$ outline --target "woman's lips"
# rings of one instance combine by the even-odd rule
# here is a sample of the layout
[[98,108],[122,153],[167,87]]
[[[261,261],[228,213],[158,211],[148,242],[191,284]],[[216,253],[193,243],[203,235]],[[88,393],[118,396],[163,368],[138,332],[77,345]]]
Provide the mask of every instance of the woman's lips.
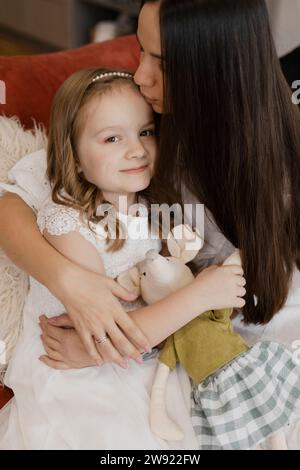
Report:
[[145,95],[143,95],[146,100],[149,104],[154,104],[158,102],[158,100],[156,99],[152,99],[148,97]]
[[137,168],[125,170],[121,170],[121,172],[125,173],[134,174],[141,173],[145,171],[148,167],[150,165],[144,165],[146,166],[142,166]]

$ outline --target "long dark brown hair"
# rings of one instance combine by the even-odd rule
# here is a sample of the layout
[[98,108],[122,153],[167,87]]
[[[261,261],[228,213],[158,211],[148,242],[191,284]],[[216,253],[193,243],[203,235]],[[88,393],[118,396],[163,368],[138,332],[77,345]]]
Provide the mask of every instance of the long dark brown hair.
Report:
[[[182,181],[213,214],[218,225],[228,239],[241,250],[247,285],[247,303],[243,311],[245,322],[266,324],[285,304],[295,264],[300,269],[300,112],[291,101],[291,92],[282,73],[271,35],[267,9],[264,0],[160,0],[160,20],[165,86],[164,114],[161,121],[159,154],[154,182],[156,188],[172,188],[179,191]],[[255,306],[254,294],[259,301]]]

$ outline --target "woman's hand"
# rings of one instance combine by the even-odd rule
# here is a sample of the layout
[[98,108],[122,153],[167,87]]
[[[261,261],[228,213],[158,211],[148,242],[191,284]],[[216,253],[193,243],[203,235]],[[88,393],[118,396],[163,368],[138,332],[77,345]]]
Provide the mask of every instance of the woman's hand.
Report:
[[[151,350],[148,340],[142,332],[126,313],[116,297],[129,301],[135,300],[136,296],[130,293],[111,278],[85,270],[73,264],[68,273],[64,273],[60,282],[56,282],[51,292],[58,297],[65,307],[82,342],[94,363],[101,365],[104,357],[120,365],[124,364],[124,358],[132,358],[141,364],[141,352]],[[102,338],[108,335],[108,340],[96,346],[95,338]],[[51,319],[50,322],[55,326],[55,319]]]
[[206,310],[215,310],[227,308],[241,308],[245,305],[245,301],[242,297],[246,294],[246,288],[245,290],[246,281],[243,275],[243,268],[237,265],[231,265],[227,266],[212,266],[199,273],[193,282],[198,287],[195,290],[195,302],[199,301],[201,295],[201,305],[204,303]]
[[[97,366],[96,362],[91,359],[84,346],[77,332],[73,326],[73,322],[67,314],[64,314],[57,317],[57,326],[51,325],[48,318],[44,315],[40,317],[40,325],[42,332],[41,339],[47,355],[40,356],[40,360],[50,367],[56,369],[76,369],[94,366]],[[104,363],[111,362],[117,362],[111,360],[110,355],[105,355],[105,351],[102,358]],[[120,366],[127,369],[128,365],[126,360],[122,360]]]

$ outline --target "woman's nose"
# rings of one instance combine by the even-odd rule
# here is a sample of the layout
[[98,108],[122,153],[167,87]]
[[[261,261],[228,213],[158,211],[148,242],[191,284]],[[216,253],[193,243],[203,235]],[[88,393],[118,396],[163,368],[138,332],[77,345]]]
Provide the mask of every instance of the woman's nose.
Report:
[[137,85],[142,88],[151,88],[154,86],[155,82],[152,74],[151,74],[146,66],[142,60],[134,76],[134,80]]

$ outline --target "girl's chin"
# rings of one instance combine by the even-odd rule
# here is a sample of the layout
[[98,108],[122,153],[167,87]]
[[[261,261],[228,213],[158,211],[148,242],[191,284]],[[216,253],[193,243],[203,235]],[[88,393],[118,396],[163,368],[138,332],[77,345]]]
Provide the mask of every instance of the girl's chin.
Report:
[[148,171],[146,172],[149,174],[139,174],[131,175],[130,178],[132,178],[132,181],[127,181],[126,188],[123,189],[127,191],[128,192],[132,193],[136,192],[139,192],[147,188],[149,185],[151,181],[151,177]]
[[133,193],[135,193],[140,192],[144,190],[149,186],[150,182],[150,181],[147,183],[132,186],[128,192]]

